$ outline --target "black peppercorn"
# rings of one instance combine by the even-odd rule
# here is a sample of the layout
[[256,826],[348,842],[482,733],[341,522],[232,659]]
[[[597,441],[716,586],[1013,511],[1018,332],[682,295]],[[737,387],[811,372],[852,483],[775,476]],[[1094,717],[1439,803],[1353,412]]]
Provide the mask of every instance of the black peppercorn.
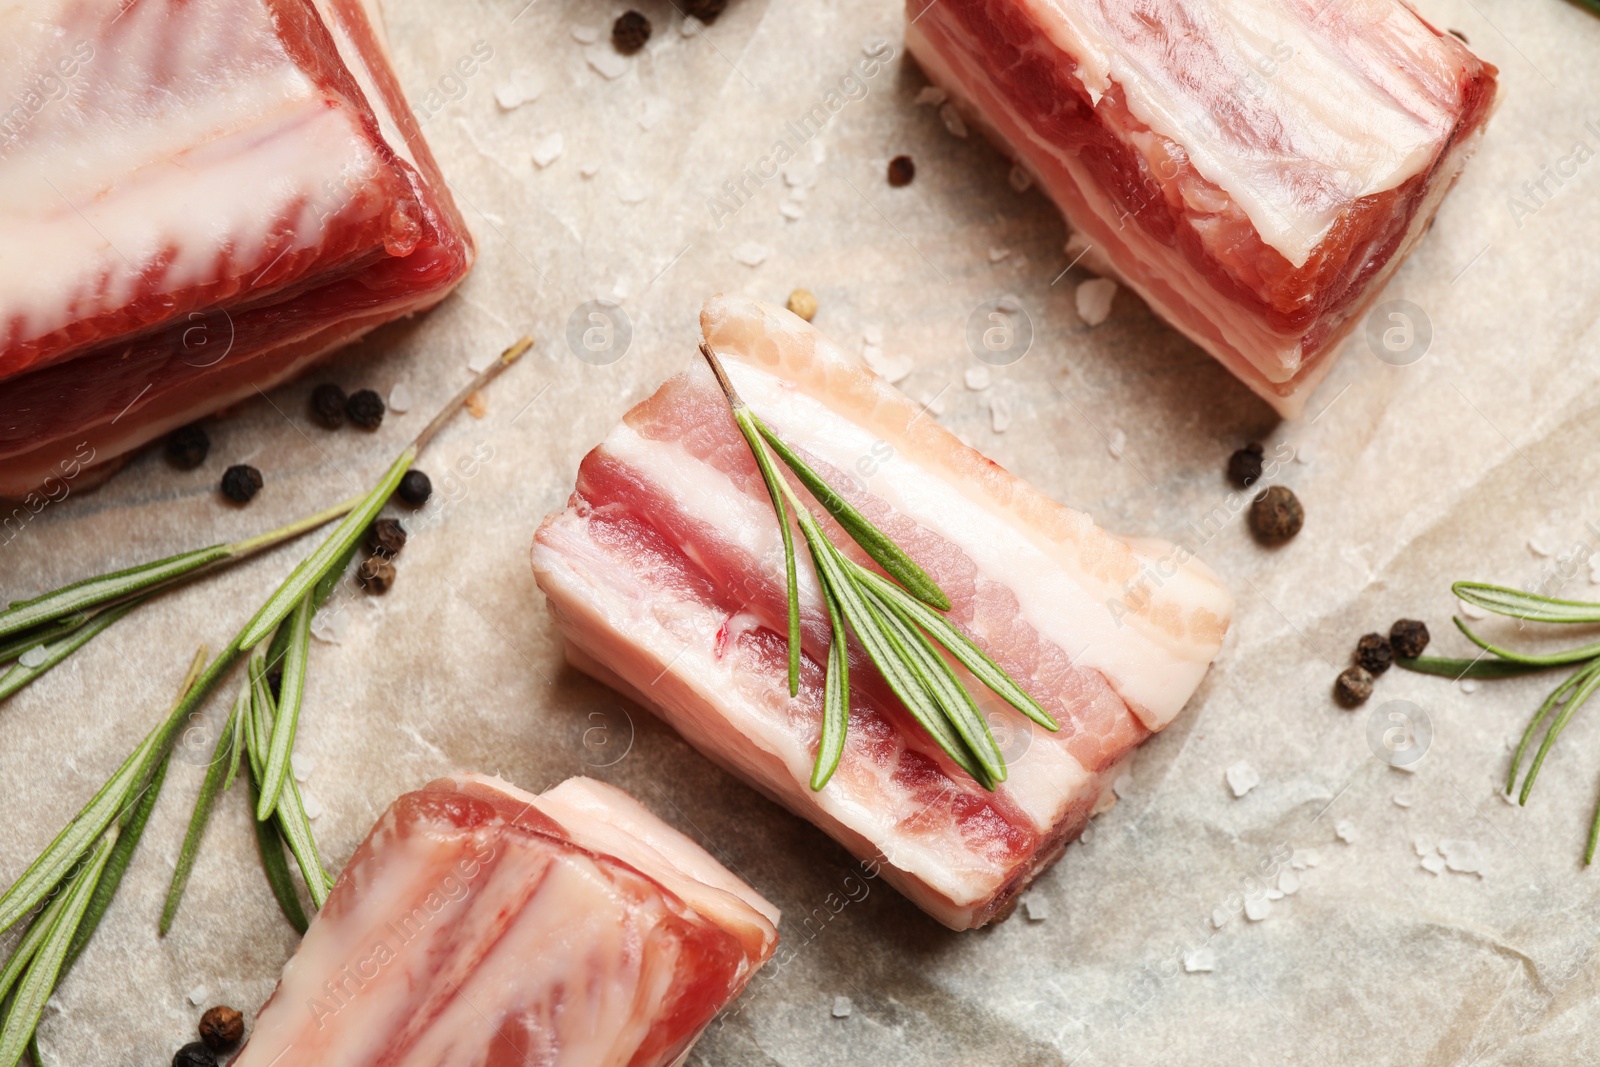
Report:
[[1362,666],[1351,666],[1339,674],[1334,687],[1335,696],[1339,703],[1348,708],[1353,708],[1363,703],[1371,696],[1373,689],[1373,676]]
[[420,507],[426,504],[432,492],[431,481],[425,473],[419,470],[411,469],[401,478],[396,494],[406,503],[414,507]]
[[615,48],[621,55],[633,55],[642,49],[650,38],[652,31],[651,23],[646,16],[635,10],[628,10],[615,20],[612,30],[612,41]]
[[1359,639],[1355,656],[1357,663],[1371,674],[1376,675],[1383,673],[1392,665],[1394,654],[1389,641],[1380,633],[1369,633]]
[[1293,538],[1301,530],[1304,520],[1304,511],[1296,496],[1287,487],[1273,486],[1258,495],[1252,503],[1249,515],[1250,526],[1257,539],[1264,544],[1271,545],[1281,544]]
[[391,588],[396,577],[396,571],[392,563],[380,556],[372,556],[362,562],[356,573],[357,583],[369,593],[384,594]]
[[726,8],[727,0],[685,0],[682,6],[685,15],[693,17],[708,25],[716,21]]
[[370,554],[384,558],[392,558],[403,549],[407,541],[407,532],[398,520],[391,518],[381,518],[376,520],[367,532],[366,545]]
[[902,187],[911,183],[915,176],[915,164],[911,157],[906,155],[900,155],[893,158],[888,165],[887,178],[889,185],[893,187]]
[[221,481],[221,491],[232,502],[242,505],[248,503],[263,486],[264,482],[259,470],[247,464],[239,464],[230,467],[225,471]]
[[364,430],[375,431],[382,423],[386,408],[384,402],[375,390],[363,389],[350,395],[345,404],[345,415],[352,424]]
[[205,460],[209,452],[210,444],[209,436],[203,428],[196,424],[191,424],[173,431],[167,438],[165,444],[165,454],[171,464],[181,470],[191,470],[200,466]]
[[228,1006],[218,1005],[207,1010],[201,1018],[198,1029],[203,1041],[210,1050],[219,1052],[224,1051],[236,1044],[242,1038],[244,1029],[242,1013]]
[[1430,637],[1428,628],[1423,621],[1409,619],[1402,619],[1395,622],[1391,628],[1389,640],[1395,654],[1400,657],[1410,659],[1421,656],[1429,645]]
[[196,1041],[185,1045],[175,1054],[172,1060],[172,1067],[218,1067],[219,1061],[213,1052],[202,1042]]
[[1258,443],[1251,443],[1230,455],[1227,468],[1227,476],[1230,483],[1239,488],[1248,488],[1263,475],[1263,446]]
[[328,429],[338,429],[344,424],[347,399],[345,392],[337,385],[332,383],[318,384],[311,394],[311,410],[316,421]]

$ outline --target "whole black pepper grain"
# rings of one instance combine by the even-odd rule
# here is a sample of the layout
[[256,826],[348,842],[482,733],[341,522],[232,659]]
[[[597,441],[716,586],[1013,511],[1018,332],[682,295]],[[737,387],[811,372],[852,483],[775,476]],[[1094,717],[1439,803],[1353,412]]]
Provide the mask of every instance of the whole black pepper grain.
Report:
[[887,178],[889,185],[893,187],[904,187],[913,181],[916,169],[913,159],[907,155],[900,155],[893,158],[888,165]]
[[1371,674],[1376,675],[1383,673],[1392,665],[1394,656],[1389,640],[1379,633],[1369,633],[1359,639],[1355,654],[1356,662]]
[[202,1017],[198,1027],[202,1040],[209,1049],[218,1052],[224,1051],[236,1044],[243,1036],[244,1026],[242,1013],[228,1006],[218,1005],[207,1010]]
[[1395,654],[1402,658],[1411,659],[1421,656],[1429,645],[1430,637],[1427,625],[1423,621],[1408,619],[1399,619],[1393,625],[1390,632],[1389,640]]
[[343,390],[335,383],[321,383],[311,393],[310,405],[313,417],[320,424],[329,429],[339,429],[345,423],[345,407],[348,398]]
[[401,478],[396,494],[406,503],[414,507],[420,507],[426,504],[432,492],[431,481],[425,473],[419,470],[411,469]]
[[371,555],[391,559],[403,549],[407,541],[407,532],[398,520],[391,518],[378,518],[369,529],[366,538],[366,547]]
[[1253,442],[1234,452],[1228,460],[1227,476],[1230,483],[1239,488],[1248,488],[1262,476],[1263,468],[1262,458],[1264,451],[1262,444]]
[[232,502],[242,505],[248,503],[264,485],[260,471],[247,464],[232,465],[225,471],[221,481],[221,491]]
[[724,11],[727,5],[727,0],[686,0],[682,5],[685,16],[691,16],[708,25],[714,22]]
[[385,594],[392,586],[396,577],[396,570],[390,561],[378,556],[372,556],[362,562],[356,571],[356,580],[363,589],[374,594]]
[[186,1044],[177,1051],[172,1060],[172,1067],[218,1067],[219,1062],[215,1054],[202,1042],[197,1041]]
[[200,466],[208,456],[210,445],[209,435],[199,424],[191,424],[173,431],[167,438],[165,444],[166,459],[174,466],[181,470],[191,470]]
[[1256,497],[1252,503],[1249,515],[1249,524],[1258,541],[1268,545],[1284,544],[1300,532],[1304,521],[1304,512],[1302,506],[1291,490],[1281,486],[1272,486]]
[[375,390],[363,389],[350,395],[345,404],[345,415],[352,424],[364,430],[375,431],[380,427],[386,410],[384,402]]
[[612,41],[615,48],[621,55],[633,55],[642,49],[651,37],[652,27],[648,17],[635,10],[628,10],[615,20],[612,30]]
[[1369,699],[1373,690],[1373,676],[1362,666],[1351,666],[1339,674],[1334,687],[1334,694],[1339,703],[1347,708],[1354,708]]

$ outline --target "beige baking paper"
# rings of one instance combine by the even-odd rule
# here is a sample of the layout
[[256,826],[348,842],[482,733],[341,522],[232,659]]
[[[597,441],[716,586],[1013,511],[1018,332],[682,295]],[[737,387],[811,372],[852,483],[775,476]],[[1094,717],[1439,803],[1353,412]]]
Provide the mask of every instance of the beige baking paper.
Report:
[[[394,796],[450,771],[494,771],[533,791],[580,773],[618,784],[708,848],[784,909],[780,955],[690,1057],[701,1067],[863,1064],[1580,1064],[1600,1059],[1595,950],[1600,875],[1579,862],[1600,785],[1600,708],[1574,720],[1524,810],[1498,795],[1514,740],[1553,678],[1463,684],[1389,671],[1364,709],[1339,710],[1329,692],[1358,635],[1409,615],[1428,621],[1437,652],[1463,654],[1449,582],[1470,577],[1599,599],[1588,557],[1600,547],[1596,317],[1600,307],[1600,19],[1562,0],[1421,0],[1422,12],[1500,66],[1505,102],[1431,233],[1390,285],[1382,316],[1354,336],[1303,420],[1289,425],[1123,291],[1100,326],[1083,323],[1060,217],[982,138],[953,133],[902,47],[903,15],[893,3],[733,1],[714,27],[698,33],[669,4],[640,1],[656,30],[642,54],[621,60],[608,44],[618,5],[542,0],[386,0],[396,68],[479,242],[479,262],[461,290],[430,315],[381,330],[313,375],[207,423],[214,444],[204,468],[180,474],[148,451],[104,487],[48,506],[0,549],[0,595],[18,599],[88,573],[267,528],[366,487],[469,369],[527,330],[536,351],[488,391],[484,417],[459,416],[420,462],[438,487],[382,599],[346,589],[315,648],[297,755],[329,864],[341,864]],[[799,285],[817,294],[817,326],[888,370],[945,425],[1010,469],[1119,532],[1187,539],[1235,590],[1239,608],[1223,654],[1184,714],[1137,755],[1114,806],[998,927],[951,934],[860,872],[841,848],[715,768],[644,711],[567,668],[527,560],[540,517],[565,504],[579,459],[631,405],[694,358],[699,303],[720,289],[781,301]],[[242,795],[221,802],[174,932],[158,941],[155,921],[227,687],[175,763],[142,849],[104,928],[47,1012],[40,1042],[50,1065],[164,1064],[211,1002],[257,1009],[296,943],[261,878]],[[0,877],[10,882],[163,713],[197,645],[222,645],[310,543],[305,541],[151,604],[0,710]],[[1258,439],[1307,509],[1304,533],[1276,552],[1255,546],[1222,474],[1230,451]],[[374,434],[323,431],[307,418],[308,391],[322,379],[411,399]],[[1001,367],[974,358],[968,324],[1009,295],[1032,326],[1027,355]],[[249,508],[226,506],[215,489],[223,468],[249,460],[267,483]],[[912,185],[889,188],[886,163],[903,152],[917,163]],[[1408,772],[1384,761],[1410,735],[1427,749]]]

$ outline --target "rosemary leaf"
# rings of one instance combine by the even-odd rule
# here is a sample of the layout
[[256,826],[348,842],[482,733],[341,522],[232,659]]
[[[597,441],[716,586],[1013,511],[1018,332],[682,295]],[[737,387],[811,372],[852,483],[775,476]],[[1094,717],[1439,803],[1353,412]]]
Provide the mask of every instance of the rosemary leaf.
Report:
[[1473,643],[1501,659],[1530,666],[1550,667],[1585,661],[1600,655],[1600,643],[1592,644],[1549,654],[1533,654],[1521,653],[1493,644],[1477,635],[1457,616],[1453,621],[1459,630]]
[[1565,705],[1548,730],[1530,767],[1519,796],[1519,803],[1524,806],[1548,752],[1572,718],[1600,685],[1600,663],[1581,672],[1583,679],[1568,697]]
[[93,892],[110,856],[112,843],[108,837],[100,841],[88,859],[72,879],[63,896],[63,905],[50,924],[15,992],[14,997],[0,1032],[0,1067],[15,1067],[25,1053],[49,997],[53,992],[73,939],[93,896]]
[[844,620],[835,598],[826,595],[825,600],[831,624],[832,636],[829,649],[824,690],[824,708],[817,755],[810,783],[813,792],[823,789],[835,771],[842,757],[847,730],[850,699],[849,690],[848,640]]
[[17,634],[0,641],[0,664],[10,663],[32,648],[53,643],[84,625],[93,617],[90,613],[75,613]]
[[1530,621],[1567,624],[1600,623],[1600,603],[1555,599],[1501,586],[1475,582],[1457,582],[1452,585],[1452,592],[1463,601],[1491,612]]
[[[294,887],[285,852],[283,840],[276,822],[251,820],[254,824],[259,856],[268,882],[283,914],[294,928],[303,935],[308,927],[308,921]],[[247,770],[246,776],[250,789],[250,801],[253,809],[258,794],[253,773]]]
[[230,785],[238,764],[239,723],[242,713],[248,713],[251,689],[248,679],[241,687],[213,752],[177,860],[158,926],[158,934],[164,937],[172,925],[184,894],[217,798]]
[[54,642],[45,646],[45,659],[30,668],[17,661],[0,679],[0,701],[5,700],[51,669],[116,622],[143,601],[144,595],[101,611]]
[[1527,726],[1514,754],[1505,791],[1509,795],[1514,792],[1522,761],[1533,736],[1555,707],[1568,697],[1574,688],[1581,683],[1585,676],[1593,671],[1593,667],[1578,669],[1570,676],[1547,697]]
[[783,482],[761,440],[755,419],[748,409],[738,408],[733,413],[736,424],[747,441],[767,489],[778,519],[785,557],[789,695],[794,698],[799,692],[800,662],[802,650],[796,556],[792,529],[783,494],[787,487]]
[[305,594],[279,632],[288,634],[278,703],[261,783],[260,796],[255,813],[256,820],[268,819],[275,810],[287,776],[303,698],[314,594],[313,588]]
[[[331,880],[321,862],[297,786],[289,778],[274,810],[281,831],[300,868],[315,907],[320,908],[326,899]],[[252,690],[251,729],[246,735],[258,786],[265,769],[266,755],[275,716],[274,702],[265,678],[265,652],[259,646],[248,661]],[[261,805],[257,797],[256,809]]]
[[1430,657],[1405,658],[1396,656],[1394,662],[1399,666],[1410,671],[1459,679],[1464,678],[1482,678],[1487,679],[1517,676],[1546,669],[1546,665],[1533,665],[1514,661],[1483,658],[1466,659],[1462,658]]
[[948,664],[923,635],[869,588],[859,587],[875,619],[917,674],[967,748],[994,783],[1003,782],[1007,776],[1004,758],[975,701]]
[[73,583],[36,598],[11,604],[0,616],[0,639],[32,628],[178,579],[200,568],[228,557],[228,546],[219,544]]
[[983,651],[946,619],[877,574],[846,559],[847,568],[854,579],[874,592],[884,603],[902,616],[906,622],[926,631],[989,689],[1030,719],[1052,731],[1060,729],[1056,720]]
[[807,488],[812,495],[868,555],[917,599],[946,612],[952,606],[949,598],[933,579],[886,534],[841,496],[791,448],[757,418],[751,416],[764,439]]

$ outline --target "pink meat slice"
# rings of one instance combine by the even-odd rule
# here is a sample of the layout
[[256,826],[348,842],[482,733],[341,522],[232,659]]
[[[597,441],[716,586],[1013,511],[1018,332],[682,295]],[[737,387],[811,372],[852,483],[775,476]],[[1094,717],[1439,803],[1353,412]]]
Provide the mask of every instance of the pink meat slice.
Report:
[[[820,730],[822,677],[829,636],[816,578],[801,555],[802,687],[796,699],[787,697],[782,538],[759,475],[709,370],[698,363],[634,408],[581,465],[569,507],[544,521],[533,546],[534,573],[567,640],[570,662],[652,708],[702,751],[834,837],[942,923],[963,930],[1004,914],[1018,892],[1081,831],[1124,758],[1180,711],[1219,649],[1231,614],[1232,600],[1210,572],[1174,546],[1116,538],[1030,487],[957,440],[797,317],[754,300],[720,295],[706,304],[701,325],[744,399],[861,510],[902,544],[951,596],[950,619],[1023,685],[1062,725],[1058,733],[1040,729],[975,683],[970,684],[1008,757],[1009,779],[991,793],[959,769],[911,718],[859,649],[853,647],[850,725],[841,766],[824,791],[808,788]],[[834,541],[867,560],[836,528]]]
[[549,1067],[658,1067],[678,1063],[716,1012],[732,1000],[775,949],[778,911],[699,848],[616,788],[578,777],[534,797],[496,779],[468,776],[434,782],[395,801],[354,855],[290,963],[233,1067],[290,1063],[337,1067]]
[[1495,107],[1498,73],[1456,38],[1431,26],[1400,0],[908,0],[907,47],[922,67],[1009,154],[1033,173],[1076,230],[1072,244],[1096,270],[1121,278],[1157,311],[1286,416],[1295,416],[1331,364],[1333,354],[1425,231]]
[[0,12],[0,98],[20,102],[0,116],[0,212],[15,254],[0,260],[0,498],[20,498],[50,481],[73,481],[178,425],[276,384],[376,326],[434,305],[462,279],[474,257],[472,241],[390,67],[374,5],[355,0],[49,0]]

